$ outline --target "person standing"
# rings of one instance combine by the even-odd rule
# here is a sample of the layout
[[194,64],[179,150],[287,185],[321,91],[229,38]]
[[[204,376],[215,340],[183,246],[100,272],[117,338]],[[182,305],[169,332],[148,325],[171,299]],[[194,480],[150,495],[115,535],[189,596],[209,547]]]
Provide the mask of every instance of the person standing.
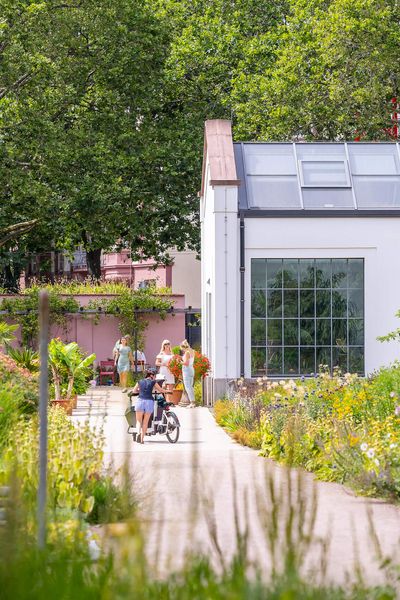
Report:
[[189,407],[191,408],[195,407],[194,380],[194,364],[195,352],[190,346],[186,339],[180,344],[180,348],[183,353],[182,362],[182,374],[183,384],[188,397],[190,402]]
[[[115,342],[115,344],[113,350],[114,370],[114,374],[115,382],[119,384],[119,376],[117,364],[118,362],[118,353],[119,347],[121,344],[122,337]],[[124,336],[127,341],[127,342],[129,346],[130,336],[131,335],[127,334]]]
[[163,340],[160,351],[156,358],[156,366],[159,367],[159,374],[163,376],[165,388],[169,391],[173,390],[175,383],[175,377],[171,372],[168,367],[169,363],[173,357],[173,354],[171,348],[171,344],[169,340]]
[[144,444],[144,437],[146,434],[150,417],[154,410],[153,390],[162,394],[166,392],[160,387],[155,379],[155,371],[152,369],[148,369],[145,374],[145,378],[137,382],[133,390],[133,393],[138,393],[139,397],[135,405],[136,416],[137,442]]
[[[137,366],[137,370],[141,372],[145,372],[146,366],[146,358],[145,353],[138,349],[133,352],[134,359]],[[135,369],[136,371],[136,366]]]
[[126,392],[127,388],[128,374],[130,370],[130,364],[134,367],[134,361],[131,349],[128,345],[127,337],[122,337],[118,346],[117,369],[120,379],[120,383],[122,387],[122,392]]

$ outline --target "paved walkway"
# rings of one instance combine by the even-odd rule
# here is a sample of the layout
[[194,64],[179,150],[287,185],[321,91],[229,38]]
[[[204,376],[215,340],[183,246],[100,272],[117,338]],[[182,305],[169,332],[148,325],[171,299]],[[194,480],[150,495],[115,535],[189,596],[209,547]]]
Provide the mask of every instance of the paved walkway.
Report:
[[[135,444],[126,432],[127,426],[124,415],[128,397],[115,388],[95,388],[90,396],[80,399],[73,419],[84,420],[89,416],[93,426],[103,426],[106,438],[106,461],[119,468],[127,461],[133,477],[133,484],[140,501],[140,515],[148,524],[148,548],[161,570],[180,566],[185,553],[199,548],[215,557],[216,564],[220,553],[225,560],[231,557],[237,545],[235,519],[242,530],[248,526],[249,558],[259,561],[267,572],[270,567],[271,559],[267,540],[273,533],[271,485],[280,499],[275,504],[278,508],[279,531],[275,532],[283,549],[284,528],[290,513],[290,505],[300,508],[300,518],[295,521],[295,537],[298,541],[302,532],[314,518],[314,541],[309,551],[305,568],[320,571],[326,563],[328,579],[340,582],[355,575],[356,563],[360,564],[368,582],[378,583],[381,578],[370,533],[368,513],[369,510],[384,554],[392,557],[396,555],[400,536],[400,509],[381,501],[355,497],[339,484],[315,482],[311,474],[300,473],[301,486],[297,487],[299,475],[257,455],[255,451],[238,445],[216,424],[210,411],[205,408],[188,409],[177,407],[176,412],[181,422],[181,435],[178,444],[169,444],[165,436],[147,437],[145,445]],[[323,561],[321,548],[326,542],[328,546]],[[312,500],[316,493],[317,509]],[[282,550],[278,549],[277,556],[282,556]]]

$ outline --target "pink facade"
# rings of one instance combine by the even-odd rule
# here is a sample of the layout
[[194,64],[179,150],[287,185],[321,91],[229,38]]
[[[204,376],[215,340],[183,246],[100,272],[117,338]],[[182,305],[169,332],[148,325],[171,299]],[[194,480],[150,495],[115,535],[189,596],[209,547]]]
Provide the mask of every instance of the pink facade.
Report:
[[[78,313],[70,315],[67,330],[56,326],[51,327],[51,337],[59,337],[66,341],[75,341],[88,353],[94,352],[96,356],[96,362],[112,358],[112,352],[115,342],[121,335],[118,318],[112,315],[82,315]],[[144,335],[145,341],[143,350],[149,363],[154,365],[155,358],[159,351],[163,339],[168,338],[173,345],[178,345],[185,337],[185,313],[167,314],[164,320],[156,314],[142,314],[139,318],[149,322]],[[100,297],[97,295],[80,295],[75,297],[84,308],[91,299]],[[184,295],[171,295],[175,308],[184,308]],[[101,298],[108,297],[102,294]],[[133,338],[130,345],[133,346]]]
[[172,266],[159,266],[155,267],[155,262],[151,260],[136,262],[132,262],[129,256],[129,251],[123,250],[118,253],[105,253],[102,257],[102,275],[105,280],[124,280],[128,282],[132,288],[137,288],[146,281],[146,285],[153,283],[158,287],[170,287],[172,279]]
[[[131,287],[135,289],[144,285],[146,286],[153,284],[159,287],[171,287],[172,277],[172,266],[157,265],[153,260],[146,260],[138,262],[134,262],[130,259],[128,250],[123,250],[119,252],[109,253],[103,253],[101,260],[101,273],[104,280],[110,281],[114,280],[121,281],[126,281]],[[86,263],[86,259],[79,255],[72,264],[72,268],[71,275],[84,280],[88,275]]]

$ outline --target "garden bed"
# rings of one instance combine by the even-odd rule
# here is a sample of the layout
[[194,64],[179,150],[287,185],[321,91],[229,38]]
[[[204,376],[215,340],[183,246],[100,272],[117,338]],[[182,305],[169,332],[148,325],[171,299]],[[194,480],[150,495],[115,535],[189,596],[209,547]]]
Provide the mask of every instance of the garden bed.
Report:
[[239,380],[236,391],[230,400],[219,400],[215,406],[215,419],[240,443],[260,450],[261,454],[284,464],[303,467],[321,479],[345,484],[359,494],[386,497],[393,501],[400,500],[400,362],[389,368],[382,369],[371,378],[365,379],[349,374],[342,376],[337,372],[333,376],[323,371],[311,379],[273,381],[263,378],[257,379],[257,389],[247,387],[246,382]]

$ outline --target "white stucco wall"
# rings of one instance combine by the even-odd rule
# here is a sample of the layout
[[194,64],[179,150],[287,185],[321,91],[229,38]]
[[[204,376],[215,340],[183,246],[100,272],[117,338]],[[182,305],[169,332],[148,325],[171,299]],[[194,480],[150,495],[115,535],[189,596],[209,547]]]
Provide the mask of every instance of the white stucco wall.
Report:
[[365,368],[368,373],[400,357],[400,344],[395,342],[381,343],[376,340],[377,336],[382,335],[400,326],[400,320],[395,317],[395,312],[400,309],[400,220],[393,218],[253,218],[245,220],[246,271],[245,276],[245,359],[245,372],[247,377],[251,376],[250,353],[250,320],[251,258],[363,258],[365,267]]
[[215,380],[225,380],[237,377],[238,370],[239,344],[239,275],[238,265],[239,257],[237,205],[237,188],[221,186],[212,187],[208,185],[201,200],[202,256],[202,348],[211,360],[212,370],[211,376]]

